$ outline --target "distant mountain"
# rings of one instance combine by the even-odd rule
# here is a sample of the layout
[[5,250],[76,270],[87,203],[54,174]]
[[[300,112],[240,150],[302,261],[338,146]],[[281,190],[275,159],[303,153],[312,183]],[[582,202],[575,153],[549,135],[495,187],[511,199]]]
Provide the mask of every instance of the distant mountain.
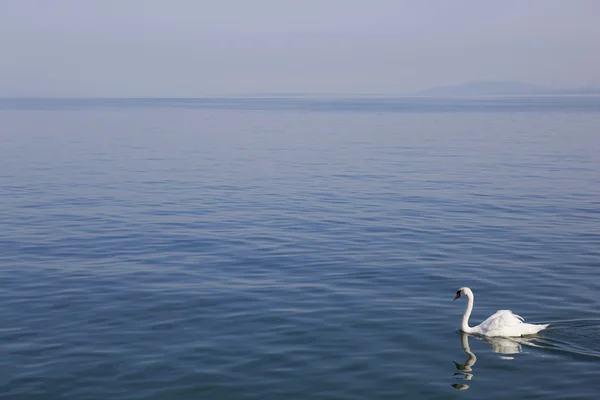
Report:
[[423,96],[486,96],[509,95],[538,95],[583,94],[600,94],[600,87],[597,85],[589,85],[582,88],[572,89],[557,89],[536,85],[512,81],[476,81],[457,85],[450,85],[437,87],[418,92],[416,95]]

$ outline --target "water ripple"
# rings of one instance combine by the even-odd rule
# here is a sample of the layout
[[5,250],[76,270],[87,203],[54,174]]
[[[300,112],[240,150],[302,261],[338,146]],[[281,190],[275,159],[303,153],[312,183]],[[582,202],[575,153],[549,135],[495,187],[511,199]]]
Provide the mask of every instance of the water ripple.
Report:
[[[436,112],[402,111],[387,101],[351,112],[359,103],[328,103],[316,113],[294,103],[274,112],[244,103],[225,108],[192,104],[148,109],[113,104],[38,111],[3,109],[0,118],[6,127],[0,152],[0,188],[4,194],[0,209],[0,316],[0,393],[2,398],[146,399],[151,398],[322,398],[351,399],[400,397],[455,398],[454,388],[466,389],[473,398],[596,398],[599,319],[600,177],[596,129],[600,121],[586,101],[575,117],[556,104],[532,105],[529,112],[514,112],[517,101],[486,112],[483,104],[473,104],[459,112],[449,112],[445,103]],[[531,342],[469,340],[469,350],[478,360],[469,367],[462,337],[456,333],[463,309],[451,299],[460,286],[471,286],[478,295],[473,320],[479,322],[498,309],[512,309],[532,322],[551,322],[549,330]]]

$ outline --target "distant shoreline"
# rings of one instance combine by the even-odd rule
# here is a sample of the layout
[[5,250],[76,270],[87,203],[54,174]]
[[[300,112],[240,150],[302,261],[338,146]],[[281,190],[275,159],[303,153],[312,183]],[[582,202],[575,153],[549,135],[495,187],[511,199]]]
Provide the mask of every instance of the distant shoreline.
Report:
[[300,100],[304,99],[308,100],[331,99],[409,99],[413,98],[420,99],[458,99],[467,100],[502,98],[506,99],[513,98],[554,98],[585,97],[600,97],[600,92],[588,93],[548,93],[526,94],[466,94],[462,95],[456,94],[358,94],[354,93],[344,94],[289,94],[285,93],[277,94],[243,94],[221,95],[212,95],[193,97],[104,97],[80,96],[0,96],[0,101],[192,101],[215,100],[241,100],[296,99]]

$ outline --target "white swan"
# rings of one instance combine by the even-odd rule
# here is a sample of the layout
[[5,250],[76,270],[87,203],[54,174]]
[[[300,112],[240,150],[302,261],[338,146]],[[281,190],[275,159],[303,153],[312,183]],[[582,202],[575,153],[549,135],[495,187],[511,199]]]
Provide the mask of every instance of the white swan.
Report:
[[510,310],[499,310],[476,327],[469,327],[468,322],[470,316],[473,308],[474,298],[473,292],[467,287],[462,287],[456,293],[454,300],[458,299],[462,295],[466,296],[468,300],[466,309],[462,319],[461,330],[466,333],[478,334],[492,337],[496,336],[511,337],[530,335],[534,334],[548,327],[550,324],[533,324],[525,323],[522,317],[512,313]]

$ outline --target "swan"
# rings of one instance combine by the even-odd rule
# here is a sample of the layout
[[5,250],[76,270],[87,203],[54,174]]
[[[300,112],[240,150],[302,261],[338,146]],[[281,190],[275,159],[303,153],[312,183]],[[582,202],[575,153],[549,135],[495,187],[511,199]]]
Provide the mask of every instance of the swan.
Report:
[[467,306],[462,319],[461,330],[466,333],[477,334],[485,336],[494,337],[500,336],[505,337],[515,337],[535,334],[549,326],[549,324],[533,324],[525,323],[522,317],[513,313],[509,310],[500,310],[475,327],[469,327],[468,322],[470,316],[473,308],[474,298],[473,292],[467,287],[462,287],[456,293],[455,300],[463,296],[467,296]]

